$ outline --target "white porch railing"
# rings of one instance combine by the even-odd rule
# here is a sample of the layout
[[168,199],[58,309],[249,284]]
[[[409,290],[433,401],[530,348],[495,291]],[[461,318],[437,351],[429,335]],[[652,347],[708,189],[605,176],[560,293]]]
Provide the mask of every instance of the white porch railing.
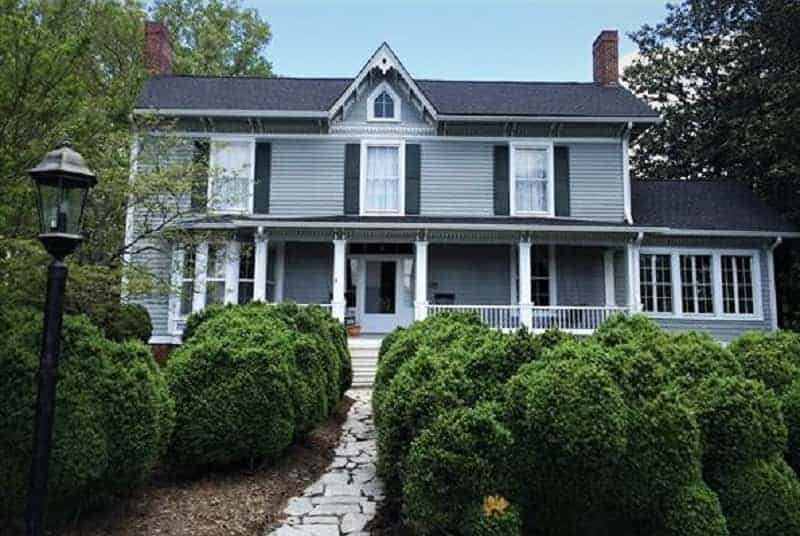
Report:
[[[627,314],[628,307],[602,306],[529,306],[531,313],[531,324],[528,328],[536,333],[551,328],[556,328],[579,335],[589,335],[611,316],[618,313]],[[520,305],[427,305],[429,316],[450,311],[464,312],[477,314],[483,323],[495,329],[506,330],[516,329],[522,326],[523,322]]]

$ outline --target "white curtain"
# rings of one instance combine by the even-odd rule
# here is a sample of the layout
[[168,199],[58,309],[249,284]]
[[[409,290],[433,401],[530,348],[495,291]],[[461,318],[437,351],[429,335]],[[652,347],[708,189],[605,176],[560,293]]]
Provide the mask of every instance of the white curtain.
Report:
[[515,187],[516,195],[515,204],[517,212],[547,212],[548,206],[547,150],[541,149],[516,149],[515,154]]
[[211,193],[210,206],[217,210],[228,211],[247,211],[249,207],[249,191],[252,162],[252,150],[250,142],[228,141],[216,141],[212,143],[211,161],[213,166],[211,181]]
[[366,206],[367,210],[392,211],[399,211],[399,186],[400,182],[399,171],[399,147],[367,147],[367,185]]

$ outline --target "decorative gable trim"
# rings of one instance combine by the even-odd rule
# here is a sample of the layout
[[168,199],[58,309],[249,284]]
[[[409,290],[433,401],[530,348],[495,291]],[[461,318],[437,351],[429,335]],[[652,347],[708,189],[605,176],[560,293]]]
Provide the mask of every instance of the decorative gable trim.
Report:
[[421,90],[387,43],[384,42],[370,58],[358,74],[331,107],[328,113],[329,120],[334,119],[349,103],[357,98],[363,84],[373,70],[378,68],[385,77],[392,69],[397,75],[398,79],[402,80],[408,88],[408,93],[412,103],[416,104],[421,111],[426,112],[436,121],[437,115],[436,110]]

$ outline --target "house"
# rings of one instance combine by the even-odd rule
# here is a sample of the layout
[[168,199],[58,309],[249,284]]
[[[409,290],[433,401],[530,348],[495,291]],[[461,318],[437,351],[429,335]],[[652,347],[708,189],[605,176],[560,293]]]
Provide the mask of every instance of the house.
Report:
[[[253,300],[323,305],[337,318],[360,324],[363,333],[383,333],[445,310],[471,310],[497,329],[557,327],[587,335],[613,313],[644,312],[667,329],[703,329],[724,342],[745,330],[777,328],[773,251],[784,238],[800,235],[742,185],[721,181],[631,181],[629,170],[629,144],[645,129],[659,121],[659,115],[618,83],[618,32],[602,31],[593,44],[593,82],[446,81],[414,78],[387,44],[381,44],[355,76],[339,79],[172,76],[169,34],[161,24],[149,23],[146,49],[153,74],[139,98],[135,116],[154,114],[175,120],[182,141],[172,157],[210,162],[201,183],[202,203],[170,225],[209,236],[194,247],[153,239],[156,246],[129,258],[170,283],[171,292],[141,298],[154,323],[153,344],[178,344],[187,315],[212,303],[242,303]],[[142,147],[159,132],[139,132],[137,168],[149,165]],[[141,216],[130,209],[129,231]]]

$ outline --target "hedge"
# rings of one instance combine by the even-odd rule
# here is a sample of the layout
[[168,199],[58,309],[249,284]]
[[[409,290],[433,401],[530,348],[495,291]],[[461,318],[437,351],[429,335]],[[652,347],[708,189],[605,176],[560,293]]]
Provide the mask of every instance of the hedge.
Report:
[[[797,358],[794,334],[746,335],[725,348],[704,333],[667,333],[645,316],[614,316],[589,338],[579,339],[554,330],[535,337],[524,330],[503,335],[478,325],[476,317],[443,314],[395,332],[382,343],[374,397],[378,430],[379,470],[390,492],[402,498],[404,521],[419,533],[500,534],[530,534],[713,535],[800,534],[795,527],[797,477],[781,456],[797,466],[800,412],[800,377],[791,369]],[[487,516],[480,505],[490,495],[502,496],[510,514]]]
[[319,308],[252,303],[247,305],[219,307],[190,319],[193,327],[188,340],[172,355],[167,367],[167,380],[176,405],[176,425],[169,451],[169,461],[182,470],[197,471],[207,467],[238,463],[254,463],[279,456],[294,439],[304,434],[331,413],[350,383],[350,360],[343,327]]
[[[106,339],[101,331],[84,317],[68,315],[64,318],[48,494],[48,519],[55,523],[83,509],[101,504],[145,480],[165,450],[174,424],[174,407],[165,381],[146,346],[134,341],[119,343]],[[36,386],[42,326],[42,316],[34,311],[13,310],[4,312],[0,321],[0,450],[0,480],[3,484],[3,492],[0,496],[0,517],[19,518],[24,507],[30,466]]]

